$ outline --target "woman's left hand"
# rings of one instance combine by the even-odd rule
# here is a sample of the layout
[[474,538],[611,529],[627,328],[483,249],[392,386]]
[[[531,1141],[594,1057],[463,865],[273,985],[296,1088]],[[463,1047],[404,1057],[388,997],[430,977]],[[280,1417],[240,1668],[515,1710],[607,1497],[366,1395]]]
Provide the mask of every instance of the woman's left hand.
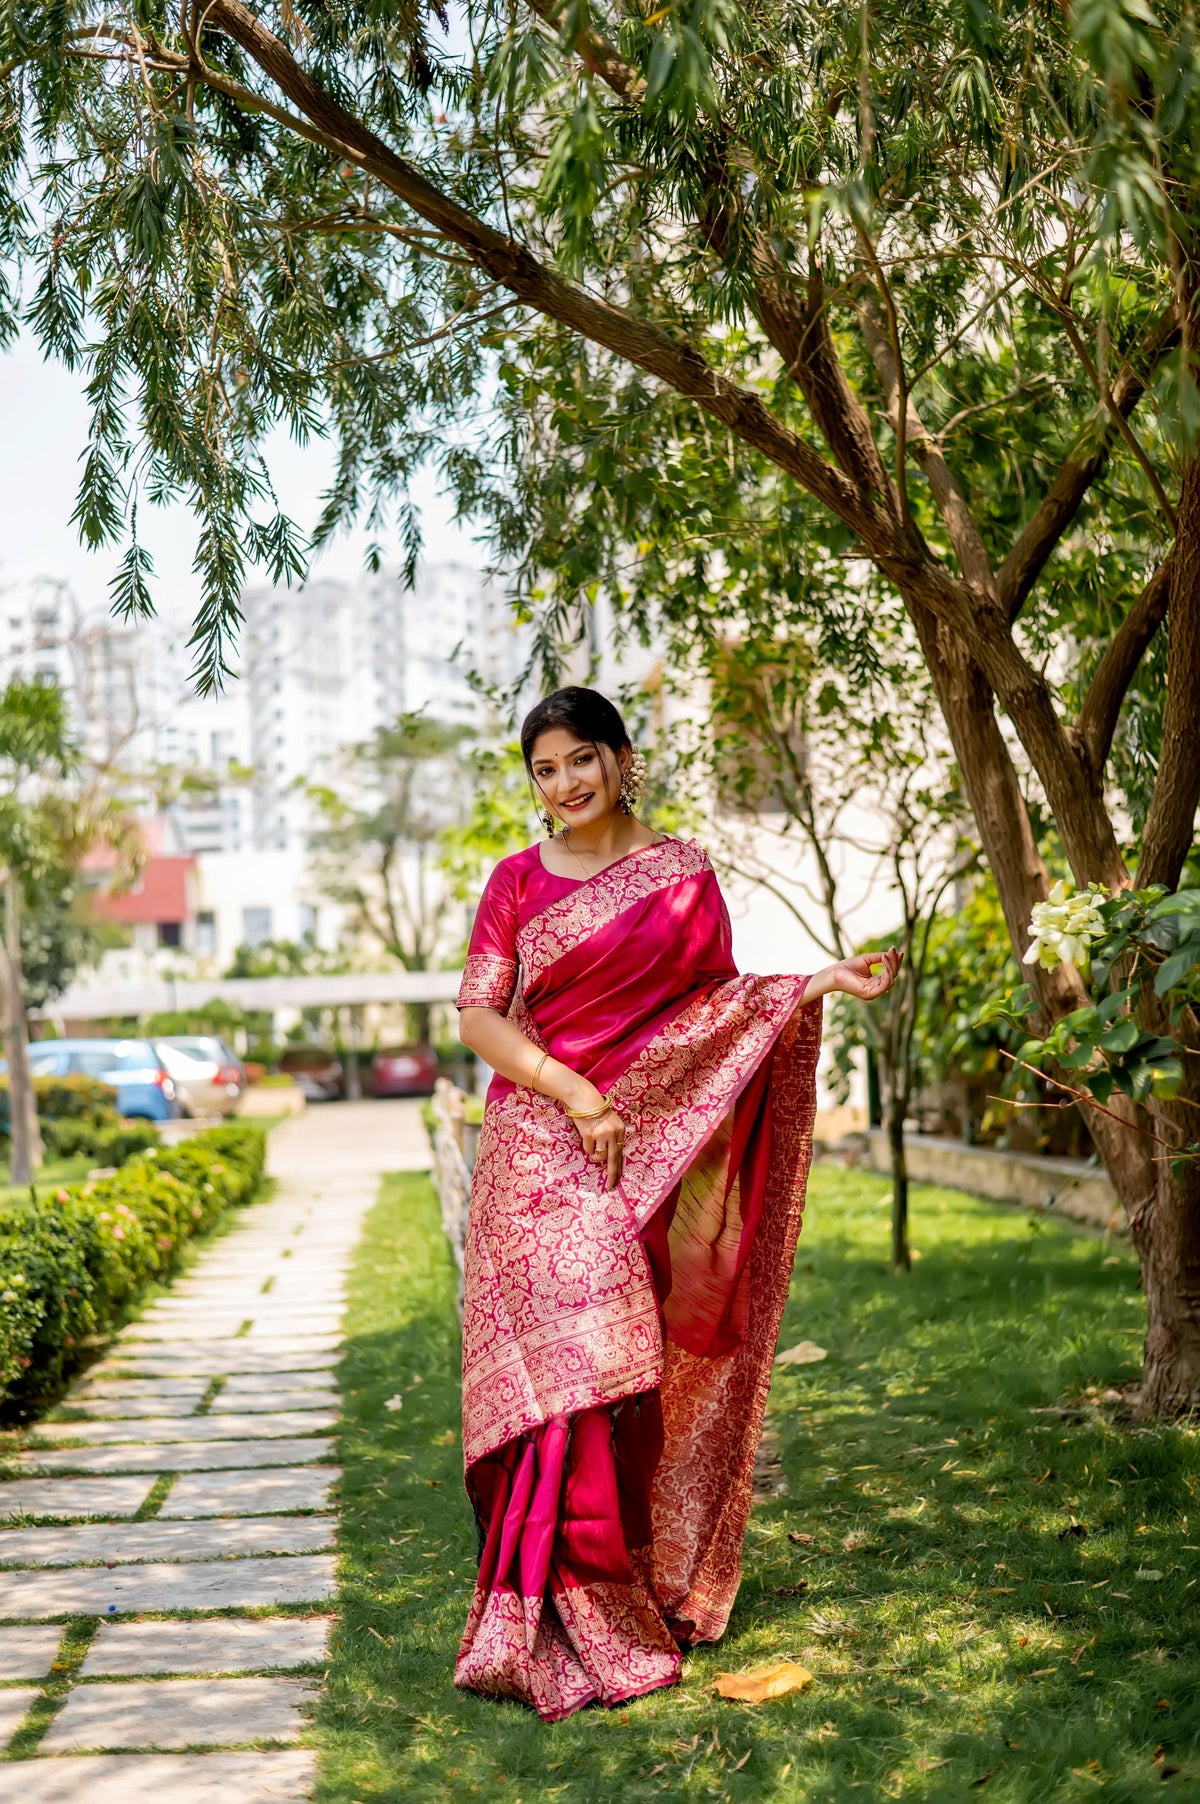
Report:
[[887,994],[895,983],[902,960],[902,953],[895,947],[883,953],[864,953],[828,967],[811,980],[805,993],[806,999],[840,991],[862,1001],[875,1001]]

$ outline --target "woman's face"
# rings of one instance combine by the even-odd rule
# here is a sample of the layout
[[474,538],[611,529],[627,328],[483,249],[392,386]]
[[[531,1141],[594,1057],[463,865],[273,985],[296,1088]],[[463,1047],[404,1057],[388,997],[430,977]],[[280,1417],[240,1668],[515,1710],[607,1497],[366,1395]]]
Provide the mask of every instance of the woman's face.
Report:
[[554,728],[540,734],[532,747],[531,772],[539,796],[568,827],[600,823],[609,816],[617,805],[626,754],[618,755],[605,745],[582,741],[568,728]]

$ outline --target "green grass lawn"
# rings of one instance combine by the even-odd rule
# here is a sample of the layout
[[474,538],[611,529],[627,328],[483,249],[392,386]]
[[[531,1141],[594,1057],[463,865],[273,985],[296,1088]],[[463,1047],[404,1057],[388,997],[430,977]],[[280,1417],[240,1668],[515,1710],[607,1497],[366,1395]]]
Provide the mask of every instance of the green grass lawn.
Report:
[[[514,1804],[667,1798],[826,1804],[852,1798],[1016,1801],[1200,1797],[1200,1437],[1194,1429],[1137,1429],[1105,1391],[1136,1377],[1143,1315],[1134,1262],[1125,1248],[943,1190],[916,1189],[913,1239],[922,1256],[907,1279],[889,1273],[886,1179],[823,1166],[816,1173],[781,1345],[809,1337],[829,1351],[825,1363],[779,1370],[772,1394],[763,1488],[787,1486],[756,1504],[746,1544],[746,1578],[724,1643],[689,1656],[683,1685],[611,1712],[593,1708],[549,1729],[520,1708],[454,1692],[449,1677],[475,1569],[476,1532],[461,1488],[453,1269],[429,1184],[413,1176],[388,1181],[356,1261],[346,1359],[341,1623],[314,1734],[322,1751],[319,1802],[503,1798]],[[716,1699],[714,1675],[791,1656],[816,1674],[811,1691],[755,1708]]]
[[[73,1158],[48,1160],[38,1167],[35,1176],[35,1187],[39,1196],[44,1196],[65,1185],[82,1182],[98,1161],[89,1155],[80,1155]],[[29,1186],[15,1186],[8,1181],[8,1167],[0,1163],[0,1212],[8,1213],[27,1204],[29,1200]]]

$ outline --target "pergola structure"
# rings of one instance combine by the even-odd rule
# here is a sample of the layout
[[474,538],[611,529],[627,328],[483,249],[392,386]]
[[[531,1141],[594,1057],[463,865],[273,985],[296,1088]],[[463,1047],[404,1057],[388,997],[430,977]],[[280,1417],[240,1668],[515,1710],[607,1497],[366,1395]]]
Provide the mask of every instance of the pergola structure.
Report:
[[420,972],[395,971],[256,978],[162,979],[110,985],[76,984],[37,1014],[66,1024],[100,1020],[140,1019],[157,1014],[190,1012],[218,999],[245,1010],[271,1012],[281,1009],[343,1008],[371,1004],[409,1004],[454,1001],[462,975],[460,970]]

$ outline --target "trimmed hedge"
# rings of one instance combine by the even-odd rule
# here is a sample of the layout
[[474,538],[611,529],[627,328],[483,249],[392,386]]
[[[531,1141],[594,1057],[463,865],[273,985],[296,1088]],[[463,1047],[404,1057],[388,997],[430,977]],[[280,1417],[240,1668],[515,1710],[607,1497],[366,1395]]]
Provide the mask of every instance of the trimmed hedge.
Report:
[[[85,1155],[99,1165],[119,1166],[134,1155],[160,1143],[158,1127],[149,1121],[123,1119],[116,1108],[117,1092],[113,1087],[84,1075],[39,1077],[34,1080],[34,1089],[44,1148],[48,1158],[69,1159]],[[9,1110],[6,1074],[0,1074],[0,1156],[8,1157]]]
[[[39,1119],[80,1119],[93,1121],[100,1126],[116,1114],[117,1089],[89,1076],[79,1075],[34,1077],[33,1086]],[[8,1080],[7,1073],[0,1073],[0,1130],[7,1135],[9,1118]]]
[[84,1155],[100,1166],[121,1166],[131,1157],[160,1145],[161,1135],[154,1122],[122,1118],[113,1111],[110,1119],[99,1122],[79,1117],[51,1118],[40,1123],[44,1148],[47,1158],[69,1159]]
[[0,1218],[0,1403],[27,1406],[56,1391],[81,1358],[88,1338],[110,1331],[121,1313],[149,1282],[167,1277],[177,1266],[186,1240],[212,1226],[227,1207],[249,1202],[261,1179],[265,1156],[264,1131],[248,1123],[209,1128],[171,1148],[151,1148],[108,1177],[70,1186]]

